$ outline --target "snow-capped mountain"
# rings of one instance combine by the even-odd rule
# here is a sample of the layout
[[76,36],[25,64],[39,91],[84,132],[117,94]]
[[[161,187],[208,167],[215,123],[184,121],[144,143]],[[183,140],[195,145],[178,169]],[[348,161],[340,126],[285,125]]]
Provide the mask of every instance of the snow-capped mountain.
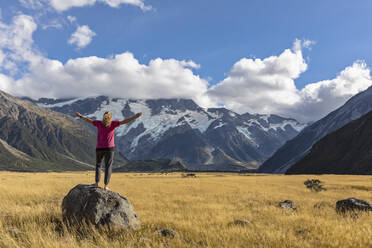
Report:
[[284,173],[293,165],[302,158],[307,155],[314,143],[321,139],[328,134],[333,132],[370,111],[372,110],[372,87],[369,87],[368,89],[352,97],[342,106],[321,119],[302,130],[296,137],[289,141],[283,146],[275,152],[275,154],[266,161],[264,163],[259,170],[266,173]]
[[77,111],[93,119],[101,119],[105,111],[111,111],[114,119],[120,120],[128,118],[139,112],[144,113],[140,118],[126,125],[120,126],[116,132],[116,145],[121,154],[132,160],[137,160],[159,158],[167,158],[181,161],[193,169],[202,169],[239,170],[247,168],[256,168],[277,149],[287,141],[297,135],[305,126],[293,119],[284,118],[274,115],[257,115],[245,114],[241,115],[223,108],[203,109],[190,99],[173,99],[139,100],[112,98],[104,96],[99,96],[82,99],[39,99],[36,103],[40,106],[50,108],[56,111],[72,115]]

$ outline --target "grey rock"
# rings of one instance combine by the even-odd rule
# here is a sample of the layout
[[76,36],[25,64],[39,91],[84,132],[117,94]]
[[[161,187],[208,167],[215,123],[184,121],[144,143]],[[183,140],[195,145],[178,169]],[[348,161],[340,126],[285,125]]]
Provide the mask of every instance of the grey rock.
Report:
[[13,215],[14,214],[8,213],[0,213],[0,217],[12,217]]
[[320,201],[322,202],[317,202],[316,205],[315,203],[313,207],[317,209],[322,209],[328,207],[333,207],[332,204],[329,203],[324,201]]
[[296,230],[295,233],[296,235],[303,236],[310,234],[310,231],[307,229],[298,229],[300,230]]
[[336,210],[337,212],[342,214],[351,211],[372,211],[372,205],[366,201],[355,198],[347,198],[349,199],[340,200],[336,202]]
[[237,219],[233,221],[228,224],[230,226],[248,226],[252,224],[249,220],[243,219]]
[[63,197],[56,197],[51,200],[51,201],[56,202],[62,201],[63,199]]
[[286,200],[284,201],[279,203],[279,207],[286,209],[289,209],[296,210],[297,208],[294,203],[290,200]]
[[186,174],[182,174],[182,177],[187,178],[185,177],[189,177],[196,178],[197,177],[195,173],[188,173]]
[[309,179],[304,182],[304,184],[305,186],[312,191],[318,192],[324,190],[322,191],[326,191],[326,188],[324,188],[323,182],[317,179]]
[[155,231],[155,234],[160,235],[164,237],[168,237],[173,238],[177,236],[178,235],[177,232],[174,231],[170,229],[164,228],[163,229],[159,229]]
[[136,247],[147,248],[153,248],[154,246],[152,245],[152,241],[148,238],[144,237],[140,237],[139,241],[137,245],[139,245]]
[[128,199],[115,192],[90,185],[80,184],[71,189],[70,191],[64,198],[62,204],[62,213],[64,222],[70,225],[92,224],[96,226],[106,225],[110,228],[125,230],[126,231],[139,229],[140,221],[133,209],[133,208]]
[[7,230],[10,234],[14,236],[18,236],[18,235],[22,234],[22,230],[21,232],[18,228],[13,227],[11,228],[10,228]]

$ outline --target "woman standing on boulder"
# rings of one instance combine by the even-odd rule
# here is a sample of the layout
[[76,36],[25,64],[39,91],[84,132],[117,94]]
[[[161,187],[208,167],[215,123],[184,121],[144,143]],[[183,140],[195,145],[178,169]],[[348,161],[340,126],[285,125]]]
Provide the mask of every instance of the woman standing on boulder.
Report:
[[105,183],[104,189],[109,191],[108,184],[111,176],[112,170],[112,166],[114,154],[114,146],[115,148],[114,140],[114,136],[115,128],[121,125],[126,124],[140,117],[143,113],[138,113],[134,116],[128,119],[120,121],[112,120],[112,116],[111,112],[106,112],[104,113],[102,121],[92,120],[88,118],[83,116],[78,112],[74,114],[83,120],[92,124],[97,127],[98,131],[96,150],[96,165],[95,182],[94,186],[98,187],[99,182],[101,177],[101,170],[100,170],[103,158],[105,161],[105,166],[104,185]]

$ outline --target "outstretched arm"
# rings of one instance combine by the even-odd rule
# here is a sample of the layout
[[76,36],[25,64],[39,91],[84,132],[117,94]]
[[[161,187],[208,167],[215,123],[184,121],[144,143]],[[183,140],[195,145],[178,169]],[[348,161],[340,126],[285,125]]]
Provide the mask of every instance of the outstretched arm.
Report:
[[120,125],[126,124],[138,118],[143,114],[141,113],[142,112],[138,113],[134,116],[130,118],[120,121]]
[[76,112],[75,115],[81,119],[89,123],[93,124],[93,120],[89,118],[82,116],[80,113]]

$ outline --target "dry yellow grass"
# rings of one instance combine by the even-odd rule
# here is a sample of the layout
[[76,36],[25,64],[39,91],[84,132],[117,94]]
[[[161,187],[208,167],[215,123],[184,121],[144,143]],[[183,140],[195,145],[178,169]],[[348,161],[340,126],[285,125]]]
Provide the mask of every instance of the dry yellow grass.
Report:
[[[77,233],[61,225],[61,200],[74,185],[81,183],[91,183],[94,176],[93,172],[85,173],[17,173],[1,172],[0,177],[0,247],[169,247],[344,247],[372,247],[372,214],[361,214],[359,218],[343,217],[336,214],[335,205],[337,200],[352,197],[356,197],[372,202],[372,176],[298,176],[264,175],[210,174],[198,174],[197,178],[182,178],[179,173],[165,175],[155,174],[113,174],[111,181],[111,189],[128,197],[133,205],[143,224],[139,231],[123,234],[90,228],[83,233]],[[318,178],[324,182],[328,191],[316,193],[307,190],[303,183],[308,178]],[[160,237],[153,232],[159,228],[170,228],[180,234],[173,239]],[[277,207],[277,203],[287,199],[293,200],[298,207],[297,211],[284,210]],[[237,219],[246,219],[252,223],[247,226],[236,226],[227,224]],[[16,228],[21,232],[16,235],[11,229]],[[321,203],[321,208],[313,208],[316,203]]]

